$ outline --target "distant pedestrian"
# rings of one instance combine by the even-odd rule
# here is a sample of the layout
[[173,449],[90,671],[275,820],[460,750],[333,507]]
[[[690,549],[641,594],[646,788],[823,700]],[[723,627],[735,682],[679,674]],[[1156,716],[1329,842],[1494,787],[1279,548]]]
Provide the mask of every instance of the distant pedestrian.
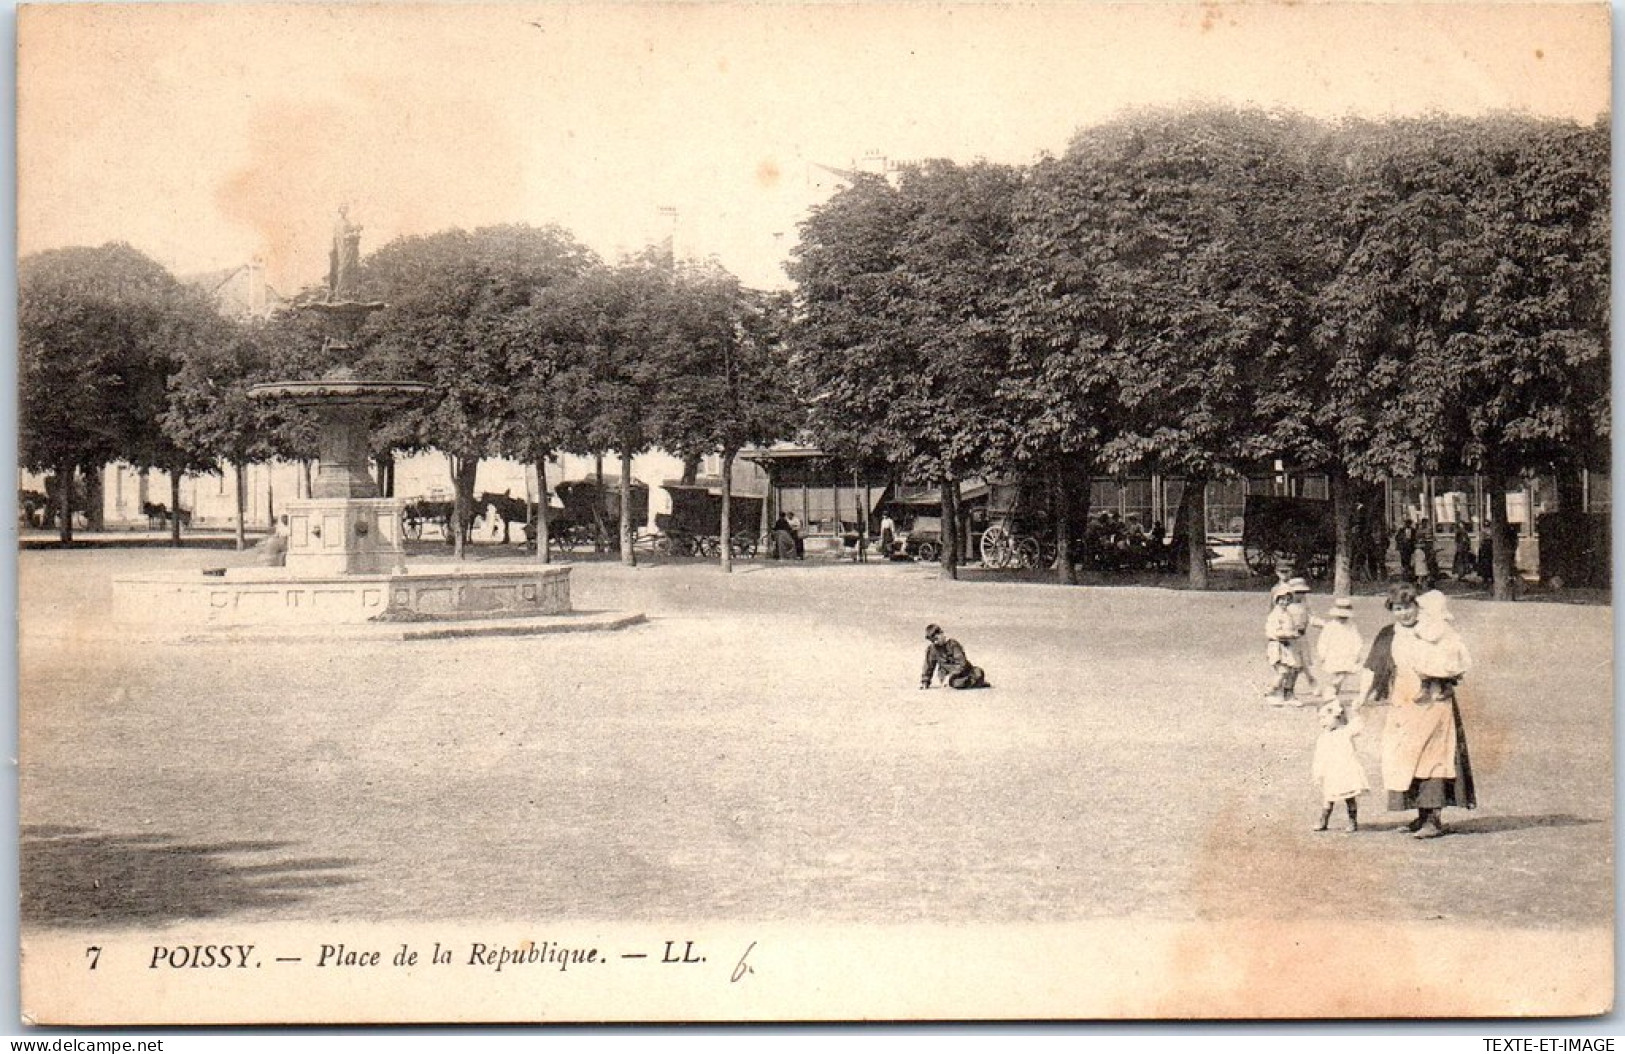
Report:
[[1363,722],[1356,711],[1352,711],[1339,701],[1333,700],[1324,704],[1319,711],[1321,732],[1317,739],[1312,760],[1311,771],[1322,801],[1322,808],[1314,832],[1327,831],[1332,813],[1339,802],[1344,804],[1347,815],[1346,831],[1353,833],[1358,830],[1357,796],[1370,790],[1364,767],[1358,756],[1354,740],[1363,730]]
[[894,556],[896,533],[895,523],[890,514],[886,513],[882,517],[880,524],[880,552],[884,558],[889,559]]
[[794,555],[796,559],[804,559],[805,553],[805,544],[802,532],[802,522],[795,513],[791,511],[786,518],[787,525],[794,542]]
[[781,512],[775,520],[771,529],[770,557],[774,559],[792,559],[796,553],[796,539],[787,517]]
[[1393,542],[1398,560],[1401,575],[1408,581],[1414,580],[1413,560],[1416,548],[1417,532],[1407,517],[1393,533]]
[[1423,567],[1418,571],[1418,579],[1424,583],[1424,588],[1431,589],[1440,580],[1440,567],[1438,562],[1437,547],[1434,527],[1431,521],[1424,519],[1418,525],[1416,535],[1416,543]]
[[1452,576],[1460,581],[1474,574],[1475,568],[1470,533],[1466,523],[1457,520],[1453,529],[1454,552],[1452,562]]
[[958,641],[947,637],[940,626],[931,623],[926,629],[927,648],[920,686],[921,690],[931,689],[934,678],[940,677],[947,687],[958,689],[991,688],[982,669],[970,663],[963,648]]

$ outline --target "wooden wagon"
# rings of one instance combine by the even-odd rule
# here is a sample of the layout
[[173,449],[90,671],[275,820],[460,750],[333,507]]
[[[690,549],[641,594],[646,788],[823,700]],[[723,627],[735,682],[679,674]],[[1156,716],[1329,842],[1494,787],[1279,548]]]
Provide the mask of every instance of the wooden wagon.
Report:
[[[554,489],[563,507],[549,516],[549,540],[566,553],[589,547],[613,550],[619,549],[618,537],[621,508],[620,484],[617,477],[605,476],[601,491],[595,478],[560,482]],[[636,533],[647,522],[650,491],[648,485],[634,479],[631,483],[631,520]]]
[[[720,556],[721,547],[720,532],[722,497],[720,484],[702,483],[686,484],[669,482],[661,485],[670,498],[672,511],[668,514],[657,514],[656,521],[660,534],[656,544],[657,550],[675,556]],[[732,494],[730,498],[731,545],[734,555],[748,557],[755,555],[759,547],[758,529],[763,499],[759,496]]]

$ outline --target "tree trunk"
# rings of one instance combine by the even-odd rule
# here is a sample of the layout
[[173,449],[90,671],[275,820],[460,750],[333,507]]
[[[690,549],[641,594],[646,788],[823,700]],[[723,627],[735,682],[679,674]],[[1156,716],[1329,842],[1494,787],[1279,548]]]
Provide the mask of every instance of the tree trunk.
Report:
[[1061,460],[1054,466],[1052,478],[1052,514],[1054,518],[1056,543],[1056,558],[1054,568],[1058,583],[1065,585],[1075,585],[1079,582],[1072,556],[1071,521],[1071,492],[1068,466]]
[[236,495],[235,496],[236,513],[235,520],[235,547],[237,551],[244,551],[247,547],[246,534],[247,492],[246,463],[240,460],[232,462]]
[[1354,534],[1352,529],[1353,515],[1353,502],[1347,470],[1341,463],[1330,466],[1328,476],[1331,493],[1335,536],[1335,548],[1333,560],[1333,596],[1344,597],[1351,595],[1352,589],[1353,546]]
[[454,487],[454,503],[451,528],[453,539],[454,557],[459,560],[464,559],[468,523],[472,506],[472,494],[480,458],[476,457],[462,457],[453,455],[449,457]]
[[58,465],[57,470],[59,509],[59,541],[65,544],[73,542],[73,494],[75,469],[71,462]]
[[312,463],[310,459],[304,459],[300,462],[303,487],[301,497],[305,499],[310,499],[313,493],[312,474]]
[[1207,546],[1205,506],[1205,496],[1207,481],[1205,477],[1192,476],[1187,478],[1182,496],[1189,554],[1189,585],[1194,590],[1206,590],[1208,586]]
[[1515,572],[1516,537],[1506,513],[1506,476],[1497,469],[1486,470],[1485,479],[1489,494],[1492,548],[1492,582],[1491,599],[1498,601],[1511,601],[1516,599]]
[[392,451],[384,451],[377,456],[378,482],[380,497],[385,498],[393,498],[395,494],[395,459]]
[[681,480],[684,485],[692,485],[696,482],[701,462],[701,456],[684,457]]
[[958,481],[945,475],[941,487],[941,516],[942,528],[941,578],[957,580],[959,560]]
[[602,553],[607,549],[606,531],[604,522],[605,504],[603,461],[603,452],[598,452],[595,456],[595,490],[596,496],[593,506],[594,532],[594,542],[595,552]]
[[620,455],[621,476],[620,481],[620,517],[621,561],[624,566],[636,566],[635,541],[635,528],[632,522],[631,454],[623,451]]
[[170,507],[171,511],[170,524],[171,544],[175,547],[181,547],[181,515],[180,486],[182,474],[179,469],[175,469],[170,472]]
[[732,494],[731,483],[731,474],[736,452],[733,448],[723,451],[721,470],[721,490],[722,504],[720,520],[720,554],[721,568],[724,573],[731,573],[733,569],[731,503]]
[[549,511],[549,497],[547,481],[547,455],[536,457],[536,464],[539,495],[536,515],[535,538],[538,562],[544,564],[550,563]]
[[759,462],[767,476],[765,483],[758,525],[758,543],[762,548],[759,554],[764,559],[770,555],[772,542],[770,532],[773,519],[775,491],[770,462]]

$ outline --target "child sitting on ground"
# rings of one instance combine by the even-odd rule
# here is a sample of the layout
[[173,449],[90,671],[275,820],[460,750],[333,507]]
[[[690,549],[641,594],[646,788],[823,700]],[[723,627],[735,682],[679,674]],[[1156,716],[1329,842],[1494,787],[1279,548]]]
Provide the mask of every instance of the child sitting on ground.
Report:
[[1325,679],[1322,691],[1325,699],[1335,699],[1347,688],[1351,689],[1357,686],[1362,668],[1363,639],[1352,618],[1353,613],[1352,600],[1347,597],[1337,597],[1326,620],[1316,620],[1322,627],[1314,649],[1315,659]]
[[1421,691],[1415,701],[1419,704],[1453,700],[1455,686],[1470,668],[1470,657],[1464,642],[1454,626],[1445,594],[1437,590],[1431,590],[1416,599],[1419,614],[1415,629],[1417,646],[1414,652],[1414,666],[1421,680]]
[[1332,812],[1338,802],[1344,802],[1347,814],[1347,831],[1351,833],[1358,831],[1357,796],[1370,790],[1364,768],[1357,755],[1354,739],[1363,729],[1363,721],[1340,702],[1335,700],[1323,704],[1319,711],[1321,731],[1317,739],[1312,761],[1312,775],[1321,794],[1322,809],[1314,832],[1327,831]]

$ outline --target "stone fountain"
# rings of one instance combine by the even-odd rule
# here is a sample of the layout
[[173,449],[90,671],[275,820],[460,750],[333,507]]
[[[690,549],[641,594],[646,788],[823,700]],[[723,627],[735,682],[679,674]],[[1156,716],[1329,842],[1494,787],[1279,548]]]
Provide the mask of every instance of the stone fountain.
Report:
[[[381,497],[368,469],[370,424],[374,414],[408,407],[429,395],[429,385],[357,378],[349,367],[339,367],[319,379],[261,384],[250,389],[250,398],[307,409],[317,420],[321,457],[309,498],[286,503],[286,557],[281,566],[238,567],[115,579],[115,618],[183,627],[271,624],[414,623],[501,620],[496,632],[522,632],[525,619],[570,615],[570,568],[523,561],[488,561],[408,567],[403,546],[400,500]],[[327,299],[304,307],[322,316],[327,358],[342,359],[364,318],[386,305],[355,299],[360,230],[341,208],[334,238]],[[642,619],[633,616],[566,628],[612,628]]]

